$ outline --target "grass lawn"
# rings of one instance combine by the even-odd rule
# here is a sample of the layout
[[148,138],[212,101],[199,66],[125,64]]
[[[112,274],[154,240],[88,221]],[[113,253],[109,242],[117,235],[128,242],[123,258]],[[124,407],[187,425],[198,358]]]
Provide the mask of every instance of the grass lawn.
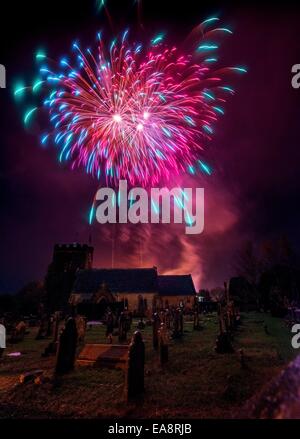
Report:
[[[97,417],[168,418],[227,418],[238,414],[239,409],[244,402],[258,391],[288,363],[298,352],[291,347],[291,335],[281,319],[272,318],[269,314],[250,313],[242,315],[242,324],[234,335],[235,354],[216,354],[213,349],[218,331],[217,315],[213,314],[202,318],[204,329],[200,331],[193,331],[193,323],[185,322],[185,335],[181,340],[171,341],[169,349],[169,363],[163,371],[159,365],[157,353],[152,350],[152,327],[147,327],[143,332],[146,349],[145,382],[146,390],[144,401],[137,404],[125,404],[123,397],[124,376],[122,371],[81,367],[64,377],[60,386],[55,389],[49,381],[39,385],[31,383],[24,385],[14,385],[21,373],[40,368],[50,377],[53,371],[54,358],[41,358],[41,353],[50,340],[35,341],[36,328],[32,328],[24,341],[15,345],[9,345],[5,353],[20,351],[23,356],[12,358],[6,356],[0,360],[0,418],[13,417],[42,418],[93,418]],[[105,329],[99,325],[87,330],[85,343],[105,342]],[[241,369],[238,352],[243,347],[246,357],[247,369]],[[263,328],[267,324],[269,335]],[[135,330],[136,321],[131,329]]]

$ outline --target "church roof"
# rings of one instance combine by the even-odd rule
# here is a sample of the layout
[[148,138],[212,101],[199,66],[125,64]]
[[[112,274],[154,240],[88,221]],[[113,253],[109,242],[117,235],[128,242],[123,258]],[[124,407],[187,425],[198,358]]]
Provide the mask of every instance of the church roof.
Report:
[[189,275],[162,275],[158,276],[158,280],[159,294],[163,296],[185,296],[197,294],[196,293],[192,277],[189,273]]
[[99,290],[104,283],[111,293],[144,293],[149,292],[158,293],[163,296],[182,296],[193,295],[196,293],[193,281],[191,275],[158,275],[156,267],[152,268],[116,269],[89,269],[79,270],[76,275],[72,293],[75,294],[84,294],[91,295],[99,291]]
[[79,270],[76,277],[72,293],[95,294],[104,283],[106,285],[111,293],[133,293],[154,292],[158,292],[157,276],[157,272],[156,268],[138,268],[136,269],[101,269]]

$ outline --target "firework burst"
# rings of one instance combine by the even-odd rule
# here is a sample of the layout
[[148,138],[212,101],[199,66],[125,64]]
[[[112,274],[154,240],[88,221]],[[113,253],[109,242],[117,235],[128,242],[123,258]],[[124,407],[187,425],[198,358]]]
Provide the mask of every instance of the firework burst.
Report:
[[[232,33],[228,28],[212,27],[218,18],[210,18],[197,27],[188,40],[188,49],[167,44],[163,34],[157,35],[148,44],[130,43],[128,30],[107,45],[100,32],[97,37],[97,46],[95,50],[81,48],[78,42],[73,43],[71,58],[63,58],[54,69],[48,65],[54,65],[41,51],[35,56],[40,63],[40,78],[31,87],[33,94],[38,91],[48,115],[51,127],[41,138],[41,144],[52,143],[57,145],[59,161],[70,161],[72,169],[83,168],[98,179],[104,176],[107,183],[117,185],[120,179],[125,179],[131,184],[149,186],[168,181],[172,176],[185,172],[193,174],[198,170],[209,174],[212,170],[203,160],[203,151],[207,143],[212,137],[218,117],[223,115],[227,95],[233,93],[233,89],[223,81],[229,71],[245,72],[245,68],[237,67],[217,69],[213,67],[218,61],[216,55],[219,46],[217,42],[221,34]],[[41,105],[27,109],[23,123],[28,124]],[[16,96],[21,95],[26,88],[18,87],[15,91]]]

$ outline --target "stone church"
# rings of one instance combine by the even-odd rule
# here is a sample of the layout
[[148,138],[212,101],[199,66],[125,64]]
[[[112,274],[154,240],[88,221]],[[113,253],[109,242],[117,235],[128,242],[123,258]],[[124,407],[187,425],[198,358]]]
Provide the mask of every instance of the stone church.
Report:
[[53,260],[49,267],[45,283],[48,297],[53,309],[59,304],[63,305],[68,303],[77,308],[79,313],[91,316],[101,314],[108,306],[125,308],[137,314],[144,314],[148,311],[156,310],[163,307],[183,305],[187,308],[192,308],[196,292],[191,274],[179,275],[159,275],[157,267],[147,268],[130,268],[126,269],[116,268],[93,268],[93,247],[75,243],[56,245],[54,249]]

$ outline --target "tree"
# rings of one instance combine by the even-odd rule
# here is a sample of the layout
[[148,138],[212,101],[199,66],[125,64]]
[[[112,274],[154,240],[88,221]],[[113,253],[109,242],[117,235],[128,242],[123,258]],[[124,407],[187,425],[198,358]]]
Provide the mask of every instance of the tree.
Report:
[[16,300],[17,304],[18,312],[23,315],[30,314],[37,314],[39,310],[40,304],[44,302],[45,298],[45,292],[43,284],[41,282],[33,281],[25,285],[16,295]]
[[258,256],[255,250],[253,243],[250,241],[246,241],[242,247],[236,258],[235,264],[235,268],[237,273],[239,277],[244,278],[249,284],[250,288],[245,289],[245,293],[249,296],[245,298],[248,303],[254,302],[259,310],[260,306],[260,293],[258,288],[258,284],[259,280],[262,270],[262,262]]

